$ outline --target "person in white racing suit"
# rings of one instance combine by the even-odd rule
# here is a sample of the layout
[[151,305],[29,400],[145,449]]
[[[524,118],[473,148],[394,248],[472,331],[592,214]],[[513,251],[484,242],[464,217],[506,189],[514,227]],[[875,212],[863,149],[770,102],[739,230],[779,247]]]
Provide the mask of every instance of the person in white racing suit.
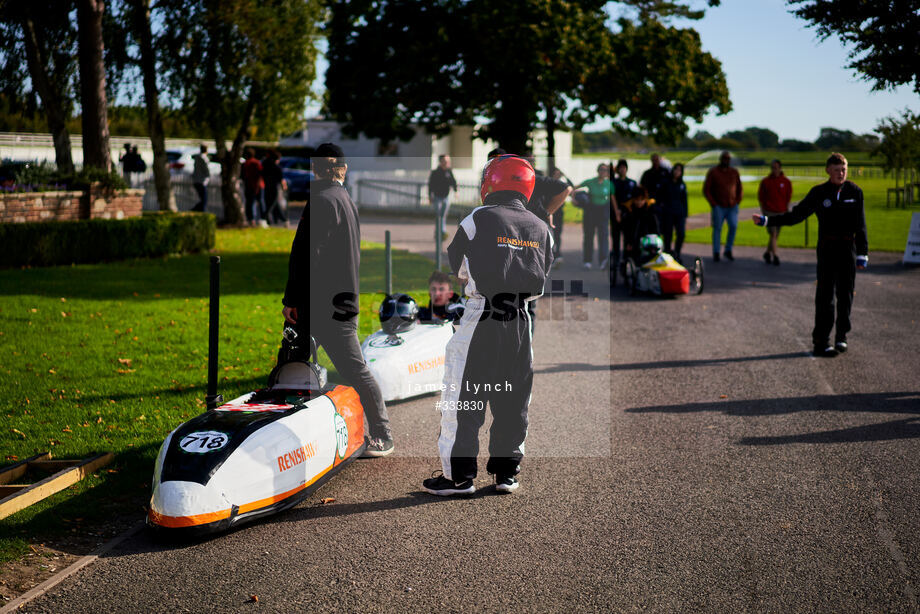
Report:
[[506,154],[492,159],[485,169],[481,190],[483,204],[462,220],[447,251],[452,270],[466,287],[467,302],[459,326],[446,348],[445,376],[440,399],[441,421],[438,447],[443,473],[423,481],[424,490],[435,495],[471,494],[476,490],[473,481],[477,474],[478,432],[484,423],[486,403],[492,412],[487,471],[495,476],[496,490],[507,494],[516,490],[528,423],[528,410],[533,378],[531,325],[526,303],[540,296],[553,261],[553,240],[549,227],[525,208],[535,184],[534,168],[523,158]]

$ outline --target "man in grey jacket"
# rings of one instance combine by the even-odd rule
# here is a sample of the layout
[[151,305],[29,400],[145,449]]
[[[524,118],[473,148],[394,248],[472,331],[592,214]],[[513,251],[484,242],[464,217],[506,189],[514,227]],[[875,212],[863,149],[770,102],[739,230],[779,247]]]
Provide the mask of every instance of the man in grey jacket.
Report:
[[195,211],[205,212],[207,205],[207,185],[210,179],[210,171],[208,166],[207,145],[201,143],[199,154],[193,156],[194,166],[192,176],[193,186],[199,197],[199,202],[191,209]]

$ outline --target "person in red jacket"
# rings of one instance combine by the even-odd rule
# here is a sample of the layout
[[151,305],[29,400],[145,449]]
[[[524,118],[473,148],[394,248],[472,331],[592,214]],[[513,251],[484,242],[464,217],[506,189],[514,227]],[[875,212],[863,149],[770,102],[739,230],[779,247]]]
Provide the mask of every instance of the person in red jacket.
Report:
[[[758,198],[762,214],[767,217],[787,213],[792,195],[792,187],[791,182],[783,173],[780,160],[774,159],[771,164],[771,173],[760,182],[758,193]],[[768,264],[780,265],[780,261],[776,253],[777,242],[780,229],[779,226],[766,227],[769,235],[767,250],[763,254],[764,261]]]

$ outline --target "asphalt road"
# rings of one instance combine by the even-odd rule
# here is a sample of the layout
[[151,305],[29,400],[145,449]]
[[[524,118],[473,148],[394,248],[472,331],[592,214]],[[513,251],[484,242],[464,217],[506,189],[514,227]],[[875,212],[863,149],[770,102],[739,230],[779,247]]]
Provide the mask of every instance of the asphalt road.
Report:
[[[582,280],[589,296],[541,299],[535,346],[535,384],[521,489],[509,496],[495,495],[481,458],[477,495],[467,499],[440,499],[421,493],[420,482],[436,469],[438,417],[432,396],[390,405],[397,449],[389,458],[357,461],[297,509],[200,543],[164,545],[142,532],[23,609],[30,612],[360,611],[771,611],[917,611],[920,580],[920,368],[920,270],[904,270],[895,255],[873,254],[871,269],[858,275],[850,353],[830,360],[808,356],[813,315],[814,255],[811,250],[784,250],[782,267],[764,266],[757,248],[736,248],[736,262],[706,263],[706,291],[700,296],[675,299],[631,298],[619,287],[610,293],[602,273],[578,270],[580,238],[576,227],[565,236],[566,263],[555,275],[569,291],[573,280]],[[412,237],[412,224],[363,222],[365,239],[388,227]],[[684,252],[708,254],[708,246],[696,245]]]

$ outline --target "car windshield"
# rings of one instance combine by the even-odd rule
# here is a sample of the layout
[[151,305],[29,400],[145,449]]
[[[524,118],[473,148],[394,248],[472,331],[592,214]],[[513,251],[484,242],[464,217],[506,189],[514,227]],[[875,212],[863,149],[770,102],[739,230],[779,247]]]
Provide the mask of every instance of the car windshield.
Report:
[[168,162],[175,162],[182,156],[182,152],[176,151],[167,151],[166,153]]

